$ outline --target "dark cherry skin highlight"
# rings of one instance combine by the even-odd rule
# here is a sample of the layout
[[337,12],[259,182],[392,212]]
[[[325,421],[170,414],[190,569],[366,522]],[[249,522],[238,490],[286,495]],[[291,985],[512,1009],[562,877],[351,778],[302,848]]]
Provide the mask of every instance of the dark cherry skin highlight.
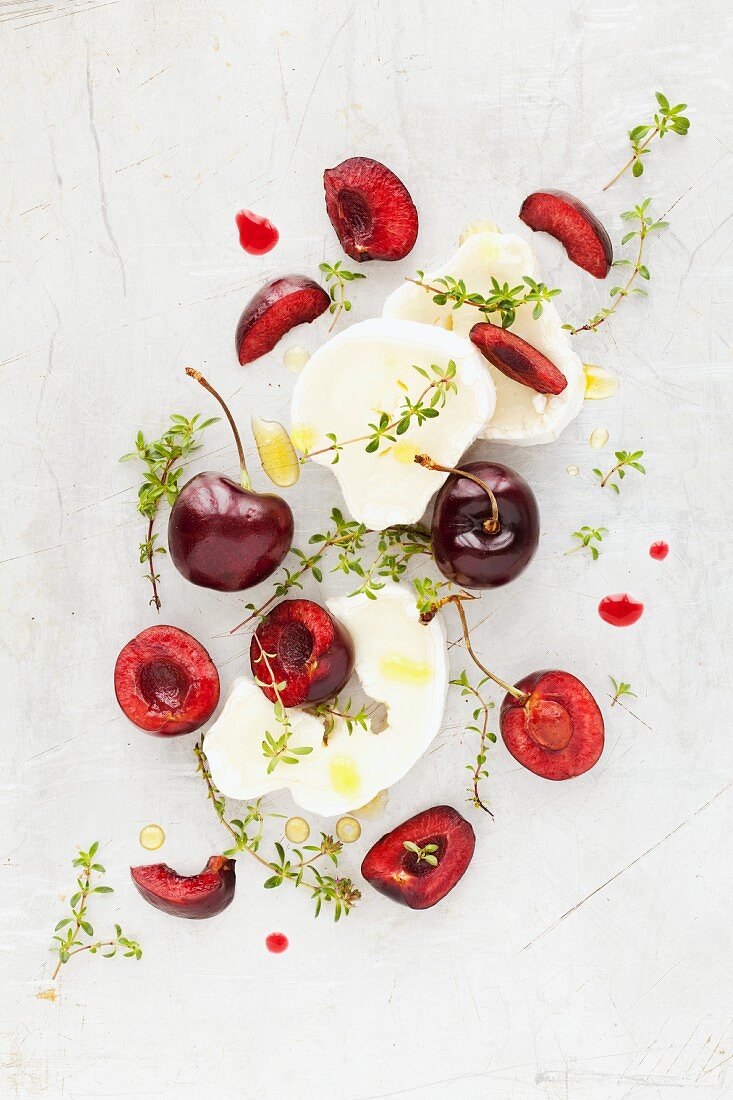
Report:
[[169,550],[174,563],[183,576],[194,584],[220,591],[241,591],[257,584],[272,574],[284,560],[292,544],[294,521],[290,507],[283,498],[271,493],[259,493],[252,488],[238,431],[230,412],[222,398],[197,371],[187,367],[187,373],[207,389],[221,405],[233,430],[240,461],[240,485],[225,475],[210,472],[198,474],[183,486],[170,514],[168,530]]
[[202,872],[191,876],[182,876],[165,863],[130,867],[131,877],[141,896],[153,906],[169,914],[189,919],[205,919],[218,914],[230,905],[234,897],[236,876],[234,859],[218,855],[210,857]]
[[[437,566],[448,579],[465,588],[484,589],[502,586],[514,579],[525,569],[535,554],[539,540],[539,511],[536,499],[528,483],[517,472],[502,464],[482,460],[464,464],[451,474],[438,493],[432,520],[432,548]],[[494,520],[494,500],[497,514]]]
[[215,710],[219,700],[220,686],[218,673],[208,653],[195,638],[178,628],[166,625],[156,625],[143,631],[124,646],[117,659],[114,672],[115,693],[120,707],[131,722],[147,732],[162,736],[185,734],[196,730],[207,722]]

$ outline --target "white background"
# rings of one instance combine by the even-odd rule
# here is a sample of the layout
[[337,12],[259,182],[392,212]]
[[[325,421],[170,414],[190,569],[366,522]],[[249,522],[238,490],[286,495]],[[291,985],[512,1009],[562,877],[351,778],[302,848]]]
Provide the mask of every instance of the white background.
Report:
[[[731,718],[725,651],[730,625],[730,356],[724,339],[730,308],[730,101],[724,78],[728,5],[721,0],[648,2],[264,2],[13,0],[0,5],[3,85],[0,131],[0,359],[2,762],[0,1090],[9,1097],[445,1098],[720,1097],[733,1091],[730,904]],[[355,289],[355,320],[374,315],[402,276],[445,259],[467,219],[488,217],[515,232],[521,199],[537,186],[565,187],[589,201],[619,242],[621,211],[650,194],[672,225],[650,245],[651,297],[627,301],[598,337],[576,338],[580,354],[621,374],[619,396],[587,407],[555,446],[493,452],[531,480],[543,511],[540,553],[520,583],[484,598],[476,640],[482,655],[510,679],[549,664],[579,673],[602,702],[607,718],[607,750],[591,774],[558,786],[524,772],[499,743],[490,754],[493,823],[464,803],[472,745],[460,728],[466,704],[452,699],[443,732],[343,862],[353,876],[369,843],[413,812],[443,800],[462,808],[477,829],[476,857],[464,881],[438,908],[415,914],[370,891],[345,925],[313,920],[304,891],[262,891],[260,868],[242,858],[235,904],[211,922],[178,922],[148,907],[131,887],[127,866],[147,860],[136,839],[141,825],[158,820],[169,836],[160,856],[189,874],[226,841],[192,768],[192,737],[161,741],[137,732],[116,708],[112,668],[121,644],[155,619],[136,554],[144,529],[135,507],[138,469],[117,464],[138,428],[157,435],[171,412],[215,411],[182,373],[185,363],[202,367],[229,397],[244,428],[250,411],[285,420],[293,378],[281,364],[285,345],[322,341],[328,319],[294,333],[272,355],[243,370],[232,352],[240,309],[264,279],[291,270],[315,275],[318,261],[342,255],[324,211],[321,171],[354,153],[382,158],[407,182],[421,214],[420,240],[403,264],[369,264]],[[93,904],[100,933],[117,919],[144,943],[143,961],[80,957],[62,972],[55,1003],[36,996],[50,988],[49,936],[73,884],[70,858],[97,837],[115,894]],[[193,588],[162,560],[163,619],[193,632],[212,652],[228,688],[247,644],[225,633],[241,616],[241,599]],[[644,177],[599,190],[627,156],[625,130],[651,113],[655,88],[690,103],[691,135],[654,146]],[[596,311],[608,290],[566,263],[560,245],[541,235],[534,242],[548,283],[563,286],[562,312],[575,322]],[[328,469],[308,468],[288,498],[297,512],[297,544],[322,527],[339,493]],[[270,215],[283,234],[277,250],[260,260],[241,252],[232,219],[242,205]],[[644,448],[648,476],[629,475],[619,499],[599,490],[590,468],[611,465],[613,448]],[[647,603],[641,623],[625,631],[602,624],[595,609],[602,595],[627,589]],[[220,423],[191,469],[236,469],[231,441]],[[599,562],[565,554],[582,522],[610,529]],[[609,674],[629,680],[639,697],[609,711]],[[282,929],[292,945],[281,957],[265,952],[264,937]],[[651,561],[647,547],[662,537],[672,546],[666,563]],[[586,441],[599,425],[612,436],[600,456]],[[452,647],[453,672],[467,666],[465,650]]]

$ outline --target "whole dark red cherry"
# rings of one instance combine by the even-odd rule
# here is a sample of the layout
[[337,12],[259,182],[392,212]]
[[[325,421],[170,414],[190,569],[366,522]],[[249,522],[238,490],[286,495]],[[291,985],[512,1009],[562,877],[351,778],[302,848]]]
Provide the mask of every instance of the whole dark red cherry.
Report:
[[168,528],[168,545],[173,562],[181,574],[194,584],[220,591],[240,591],[254,586],[272,574],[284,560],[292,543],[294,524],[292,512],[285,500],[275,494],[258,492],[253,489],[246,466],[240,437],[230,412],[221,397],[197,371],[187,367],[187,373],[198,381],[219,401],[233,430],[240,460],[240,484],[223,474],[209,472],[198,474],[183,486],[171,511]]
[[456,468],[438,492],[432,522],[432,548],[437,566],[448,579],[468,589],[482,589],[502,586],[516,578],[528,565],[537,549],[539,538],[539,510],[535,496],[528,483],[517,472],[502,464],[483,460],[471,462]]

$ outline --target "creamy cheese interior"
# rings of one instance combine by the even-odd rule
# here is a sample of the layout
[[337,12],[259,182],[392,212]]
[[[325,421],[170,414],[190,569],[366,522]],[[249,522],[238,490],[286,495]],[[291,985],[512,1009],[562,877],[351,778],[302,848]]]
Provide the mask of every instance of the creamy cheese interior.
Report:
[[[297,381],[292,400],[292,436],[296,446],[314,451],[329,445],[329,433],[342,442],[368,435],[383,413],[391,420],[398,418],[407,398],[414,403],[435,377],[434,366],[445,372],[451,359],[456,365],[456,393],[449,393],[437,416],[419,425],[414,417],[407,431],[392,441],[383,441],[375,454],[366,452],[366,440],[345,444],[335,465],[332,453],[315,456],[313,460],[330,467],[338,480],[351,515],[373,529],[381,529],[391,524],[416,522],[421,518],[430,499],[447,477],[414,464],[415,453],[425,452],[442,465],[454,465],[492,415],[495,403],[494,385],[479,352],[468,341],[427,324],[378,318],[352,326],[322,346],[310,359]],[[414,369],[416,365],[428,374],[427,378]]]

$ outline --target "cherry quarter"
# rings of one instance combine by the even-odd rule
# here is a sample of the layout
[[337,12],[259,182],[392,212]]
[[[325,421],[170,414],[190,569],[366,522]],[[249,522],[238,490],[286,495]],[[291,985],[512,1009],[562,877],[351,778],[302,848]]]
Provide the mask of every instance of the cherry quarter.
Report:
[[235,890],[235,860],[218,855],[210,857],[200,874],[189,876],[180,875],[165,863],[134,867],[130,869],[132,879],[140,894],[153,906],[169,914],[190,919],[203,919],[219,914],[232,903]]

